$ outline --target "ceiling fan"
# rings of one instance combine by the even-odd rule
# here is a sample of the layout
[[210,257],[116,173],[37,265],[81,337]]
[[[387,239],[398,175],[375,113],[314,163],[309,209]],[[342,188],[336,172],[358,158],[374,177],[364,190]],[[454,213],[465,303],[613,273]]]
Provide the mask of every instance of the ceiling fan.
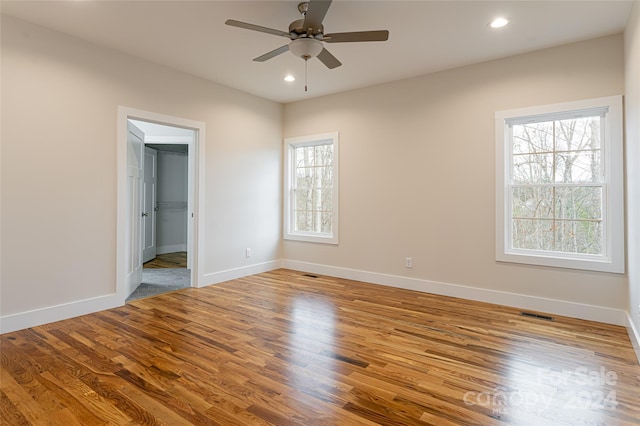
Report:
[[228,25],[288,38],[292,41],[285,45],[264,54],[253,59],[253,61],[262,62],[289,51],[305,60],[316,57],[330,69],[342,66],[341,62],[323,46],[323,42],[332,43],[377,41],[387,41],[389,33],[387,30],[333,33],[325,34],[322,22],[331,4],[332,0],[312,0],[298,4],[298,9],[304,18],[293,21],[289,26],[288,32],[278,30],[230,19],[224,22]]

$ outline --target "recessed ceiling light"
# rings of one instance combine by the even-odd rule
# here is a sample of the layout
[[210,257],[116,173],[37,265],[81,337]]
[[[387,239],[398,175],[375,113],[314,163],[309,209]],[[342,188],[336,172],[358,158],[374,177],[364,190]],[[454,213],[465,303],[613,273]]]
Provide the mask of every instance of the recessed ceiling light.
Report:
[[500,28],[505,26],[509,23],[508,19],[507,19],[503,17],[499,17],[497,18],[496,18],[489,23],[489,26],[492,28]]
[[295,81],[295,77],[294,76],[289,74],[284,77],[284,80],[288,82],[292,82]]

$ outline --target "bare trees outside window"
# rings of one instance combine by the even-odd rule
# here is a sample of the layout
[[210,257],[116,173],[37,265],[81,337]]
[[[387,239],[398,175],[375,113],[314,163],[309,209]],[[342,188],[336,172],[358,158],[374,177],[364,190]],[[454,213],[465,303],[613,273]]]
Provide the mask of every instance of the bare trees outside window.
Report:
[[333,144],[325,144],[323,145],[301,146],[294,149],[295,162],[294,215],[295,231],[323,233],[331,233],[332,229],[333,173]]
[[513,125],[513,153],[511,194],[513,246],[517,248],[574,253],[603,254],[602,214],[603,208],[603,191],[601,131],[601,116],[595,116]]

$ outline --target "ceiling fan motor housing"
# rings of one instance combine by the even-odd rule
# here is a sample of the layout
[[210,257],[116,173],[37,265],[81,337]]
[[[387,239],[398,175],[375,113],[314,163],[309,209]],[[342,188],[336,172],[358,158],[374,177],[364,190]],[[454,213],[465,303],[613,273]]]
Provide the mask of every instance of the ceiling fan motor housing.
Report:
[[322,37],[324,29],[323,25],[321,25],[317,28],[305,28],[304,25],[305,19],[300,19],[292,22],[289,26],[289,33],[297,37],[296,38],[301,36],[308,35],[309,37],[313,37],[318,36]]

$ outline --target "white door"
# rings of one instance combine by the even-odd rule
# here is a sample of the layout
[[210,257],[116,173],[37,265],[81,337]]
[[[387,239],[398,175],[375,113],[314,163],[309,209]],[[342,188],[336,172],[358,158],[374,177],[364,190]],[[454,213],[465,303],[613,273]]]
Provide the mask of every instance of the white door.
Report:
[[143,163],[144,174],[143,189],[142,226],[144,235],[143,242],[143,263],[151,260],[156,257],[156,214],[157,210],[156,206],[157,188],[157,150],[145,146],[144,165]]
[[142,214],[141,210],[142,204],[141,189],[142,189],[144,141],[144,133],[130,122],[127,122],[128,129],[127,138],[127,195],[126,250],[125,254],[126,264],[126,279],[127,287],[126,296],[130,295],[140,284],[142,280],[142,233],[141,220]]

